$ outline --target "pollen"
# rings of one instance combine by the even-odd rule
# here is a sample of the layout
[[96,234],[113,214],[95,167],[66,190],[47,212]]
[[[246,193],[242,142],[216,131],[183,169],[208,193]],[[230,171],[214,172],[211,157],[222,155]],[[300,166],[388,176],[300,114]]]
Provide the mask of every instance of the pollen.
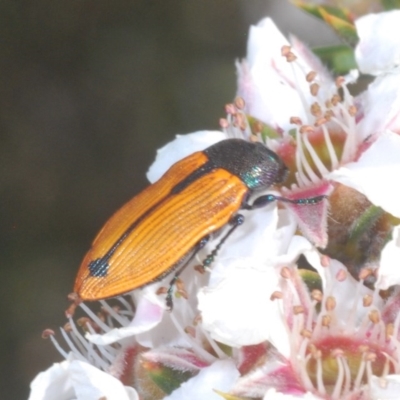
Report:
[[281,52],[282,56],[286,58],[287,62],[294,62],[297,58],[297,56],[291,51],[291,47],[286,45],[284,46],[282,46]]
[[325,307],[327,311],[332,311],[334,310],[336,306],[336,302],[335,297],[331,296],[328,296],[326,299],[325,303]]
[[320,105],[316,102],[315,102],[311,105],[310,110],[312,115],[316,117],[320,117],[322,114],[322,110]]
[[317,72],[315,71],[311,71],[307,73],[306,77],[306,81],[310,83],[314,81],[317,75]]
[[320,86],[316,83],[312,83],[310,86],[310,92],[313,96],[317,96],[318,92],[320,88]]
[[242,97],[237,97],[233,103],[229,103],[225,105],[226,118],[221,118],[219,122],[221,129],[231,138],[238,138],[255,142],[260,142],[264,143],[261,133],[262,129],[262,125],[260,121],[257,125],[251,124],[247,115],[246,104]]
[[311,298],[314,300],[318,302],[321,302],[323,297],[323,295],[321,291],[316,289],[314,289],[311,293]]
[[235,107],[239,110],[243,110],[245,107],[245,102],[243,98],[241,97],[236,97],[235,102],[234,100]]
[[294,116],[290,118],[290,123],[293,124],[298,125],[302,125],[302,122],[300,118],[298,117],[294,117]]
[[306,75],[306,81],[310,83],[309,90],[313,99],[307,104],[306,96],[302,96],[305,112],[309,117],[307,121],[300,121],[294,115],[289,121],[296,126],[296,176],[299,187],[314,184],[318,184],[325,175],[340,165],[341,161],[347,161],[355,156],[356,146],[354,142],[355,118],[357,111],[352,98],[347,89],[345,79],[339,80],[345,100],[343,102],[338,92],[327,97],[326,89],[321,91],[322,83],[313,70]]

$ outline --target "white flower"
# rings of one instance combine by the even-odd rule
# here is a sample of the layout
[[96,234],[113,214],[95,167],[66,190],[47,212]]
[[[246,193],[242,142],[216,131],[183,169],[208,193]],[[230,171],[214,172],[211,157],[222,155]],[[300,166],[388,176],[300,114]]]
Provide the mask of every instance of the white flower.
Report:
[[272,388],[267,391],[263,398],[263,400],[296,400],[300,399],[305,400],[322,400],[322,398],[318,396],[314,396],[313,394],[309,393],[307,393],[299,395],[286,394],[277,392],[274,388]]
[[[321,290],[306,288],[296,268],[283,268],[281,274],[280,292],[276,294],[275,301],[281,303],[281,318],[273,318],[277,330],[287,331],[285,336],[270,339],[270,343],[278,349],[282,347],[280,341],[287,340],[289,351],[287,355],[267,348],[265,352],[259,351],[259,360],[266,360],[240,379],[230,393],[241,396],[272,398],[273,390],[285,394],[287,399],[305,398],[316,399],[369,399],[392,398],[397,389],[400,371],[399,357],[400,343],[398,339],[400,316],[395,298],[396,305],[389,302],[385,306],[377,291],[372,291],[363,285],[363,281],[357,282],[349,275],[342,263],[319,256],[315,250],[305,251],[307,259],[321,277]],[[394,372],[393,378],[387,375]]]
[[29,400],[70,400],[74,399],[81,400],[97,400],[101,398],[106,398],[109,400],[139,400],[138,394],[132,387],[124,386],[121,381],[91,365],[86,362],[69,357],[69,359],[60,363],[56,363],[46,371],[41,373],[35,378],[31,384],[31,392]]
[[379,136],[379,137],[360,157],[356,162],[350,163],[331,173],[329,177],[334,180],[355,189],[366,196],[372,202],[395,216],[400,217],[400,192],[392,180],[394,176],[400,176],[400,136],[392,132],[388,131]]
[[287,131],[293,127],[289,119],[295,115],[304,120],[307,120],[307,111],[303,107],[304,102],[311,104],[314,100],[309,90],[309,83],[302,77],[310,70],[315,70],[326,83],[333,85],[333,80],[316,57],[298,42],[298,49],[300,53],[300,57],[297,63],[293,65],[287,62],[285,58],[281,56],[282,46],[289,46],[289,43],[269,17],[260,21],[256,26],[251,26],[248,40],[246,60],[237,63],[238,79],[238,90],[237,94],[245,100],[247,113],[269,124],[278,130]]
[[373,376],[371,382],[371,399],[397,400],[398,399],[400,388],[400,375],[389,375],[383,379]]
[[391,10],[393,11],[384,12],[377,14],[368,14],[356,20],[356,25],[359,42],[355,52],[357,63],[361,72],[368,74],[377,75],[395,72],[400,72],[400,37],[394,32],[398,32],[400,16],[400,10]]
[[[230,254],[229,249],[224,249],[214,266],[211,273],[209,284],[201,290],[198,295],[199,303],[198,307],[202,314],[203,327],[208,331],[214,339],[234,347],[257,344],[275,337],[282,338],[285,334],[280,327],[270,323],[277,318],[281,311],[277,303],[271,302],[271,296],[277,289],[280,280],[279,271],[280,267],[296,260],[300,254],[312,247],[306,239],[294,235],[296,226],[286,211],[287,224],[278,227],[278,214],[276,209],[271,212],[264,211],[264,215],[248,215],[253,226],[260,224],[259,229],[252,229],[247,232],[242,232],[249,244],[235,254]],[[236,253],[236,244],[246,240],[238,233],[237,237],[232,239],[231,246],[235,246],[232,253]],[[268,218],[274,221],[267,224]]]
[[391,286],[400,285],[400,268],[398,268],[399,264],[400,256],[400,226],[396,226],[393,230],[393,238],[386,245],[383,249],[381,255],[380,263],[380,267],[378,273],[378,279],[376,285],[379,289],[386,290],[390,288]]
[[[397,189],[396,178],[400,172],[400,162],[399,158],[400,146],[400,65],[399,36],[393,34],[393,29],[397,30],[400,23],[400,10],[394,10],[389,12],[367,15],[357,20],[356,25],[360,41],[356,49],[357,63],[362,71],[378,77],[370,84],[367,91],[360,96],[360,102],[363,112],[363,117],[360,122],[360,130],[362,137],[367,138],[371,136],[377,138],[359,159],[357,163],[353,163],[332,173],[332,178],[354,188],[367,196],[374,204],[378,205],[396,217],[400,217],[400,197]],[[393,231],[393,239],[386,245],[381,254],[377,285],[381,289],[387,289],[392,285],[398,285],[400,281],[398,270],[399,249],[398,226]]]
[[[300,42],[295,41],[288,63],[277,51],[288,44],[270,19],[263,20],[256,27],[252,27],[249,39],[247,60],[238,65],[239,83],[239,93],[246,101],[246,112],[258,118],[284,134],[281,140],[269,140],[268,145],[284,158],[289,146],[284,144],[285,132],[294,127],[289,121],[295,117],[300,121],[297,130],[297,146],[301,143],[308,150],[296,148],[297,182],[302,185],[319,182],[320,178],[340,182],[357,190],[366,195],[370,201],[396,216],[400,216],[400,192],[396,190],[396,185],[389,185],[390,176],[400,174],[400,158],[395,156],[400,153],[400,140],[397,135],[387,130],[397,128],[400,112],[400,71],[394,67],[399,65],[398,36],[391,34],[391,26],[400,24],[400,11],[363,17],[357,23],[361,40],[357,49],[358,61],[362,66],[367,63],[367,59],[377,60],[375,48],[385,53],[391,74],[379,78],[355,101],[347,90],[344,80],[341,84],[344,91],[343,103],[338,102],[336,106],[326,107],[325,103],[337,96],[335,83],[321,66],[315,57],[302,46]],[[320,158],[321,150],[309,143],[319,135],[324,135],[329,159]],[[334,136],[341,132],[346,135],[341,158],[338,158],[332,146],[340,144]],[[382,46],[389,34],[395,42],[397,50],[390,46]],[[306,150],[317,167],[311,168],[304,156]],[[384,26],[387,22],[388,27],[382,30],[372,29],[370,24]],[[373,40],[373,50],[361,50]],[[275,106],[279,109],[279,113],[268,114]],[[313,72],[313,81],[307,80],[309,72]],[[276,87],[269,84],[270,78],[275,82]],[[357,103],[361,108],[356,115],[356,108]],[[263,82],[263,76],[269,83]],[[353,78],[349,76],[348,83]],[[312,94],[314,87],[316,94]]]
[[392,177],[400,174],[400,160],[398,156],[400,149],[400,117],[400,40],[398,35],[392,34],[400,24],[400,10],[383,13],[366,15],[355,22],[360,41],[356,49],[357,62],[361,71],[379,76],[360,97],[360,105],[362,113],[362,117],[358,125],[360,137],[366,140],[377,139],[365,151],[357,161],[339,169],[331,174],[330,178],[353,188],[366,195],[372,203],[378,205],[395,216],[400,217],[400,193],[392,182]]

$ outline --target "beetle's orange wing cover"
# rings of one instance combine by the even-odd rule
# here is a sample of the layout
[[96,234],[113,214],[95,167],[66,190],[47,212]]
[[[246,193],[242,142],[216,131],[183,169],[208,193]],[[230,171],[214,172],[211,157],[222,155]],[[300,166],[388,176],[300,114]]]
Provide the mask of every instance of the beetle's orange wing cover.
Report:
[[[82,263],[75,282],[74,290],[82,300],[96,300],[121,294],[147,284],[164,275],[186,255],[201,239],[225,225],[240,207],[248,189],[240,179],[223,169],[212,170],[190,184],[177,194],[171,194],[171,189],[208,160],[204,153],[198,151],[173,165],[163,177],[131,200],[112,216],[97,236]],[[105,256],[113,248],[112,255],[107,258],[107,271],[101,276],[92,276],[89,267],[90,263]],[[125,233],[124,239],[117,244],[119,240]]]

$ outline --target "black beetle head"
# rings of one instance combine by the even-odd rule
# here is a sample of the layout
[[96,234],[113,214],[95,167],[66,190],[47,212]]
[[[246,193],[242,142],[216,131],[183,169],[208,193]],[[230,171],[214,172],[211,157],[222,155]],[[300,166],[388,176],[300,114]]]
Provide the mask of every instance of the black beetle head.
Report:
[[254,190],[266,189],[274,184],[282,183],[286,180],[288,173],[288,169],[279,156],[260,143],[253,143],[240,139],[227,139],[207,148],[205,152],[215,167],[223,168],[240,177],[249,189]]

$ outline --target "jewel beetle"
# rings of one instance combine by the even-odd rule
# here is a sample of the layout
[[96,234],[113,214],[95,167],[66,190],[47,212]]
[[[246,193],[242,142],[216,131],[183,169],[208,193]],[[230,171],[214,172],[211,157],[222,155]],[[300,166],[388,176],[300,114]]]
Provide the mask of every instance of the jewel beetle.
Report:
[[[173,271],[177,271],[171,281],[166,300],[168,306],[172,309],[172,288],[180,272],[212,235],[231,222],[232,226],[214,251],[206,258],[204,265],[209,264],[222,244],[237,226],[243,222],[243,216],[237,212],[241,209],[252,209],[261,207],[275,200],[294,201],[272,195],[262,195],[249,204],[250,196],[275,184],[284,182],[287,176],[288,169],[278,155],[260,143],[254,143],[239,139],[226,139],[215,144],[202,151],[196,152],[174,164],[160,179],[133,198],[111,217],[98,234],[80,266],[74,286],[74,291],[80,300],[98,300],[119,295],[161,279]],[[321,201],[321,197],[301,200],[313,202]]]

